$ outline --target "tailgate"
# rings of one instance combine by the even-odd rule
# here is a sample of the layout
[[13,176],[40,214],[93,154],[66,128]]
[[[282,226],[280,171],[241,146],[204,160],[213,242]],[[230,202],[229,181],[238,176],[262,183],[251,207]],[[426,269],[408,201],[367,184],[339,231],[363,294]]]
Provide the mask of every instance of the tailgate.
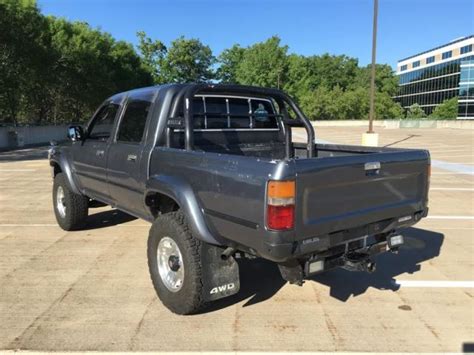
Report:
[[406,216],[425,209],[427,201],[427,196],[429,168],[429,153],[420,149],[403,151],[366,154],[347,156],[300,160],[295,162],[297,171],[296,230],[297,239],[301,239],[365,225],[390,218]]

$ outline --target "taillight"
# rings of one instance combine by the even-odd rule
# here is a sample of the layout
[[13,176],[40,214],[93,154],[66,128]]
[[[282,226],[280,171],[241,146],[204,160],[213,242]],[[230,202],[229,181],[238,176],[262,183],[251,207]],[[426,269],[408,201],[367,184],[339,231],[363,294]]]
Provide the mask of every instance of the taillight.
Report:
[[274,230],[288,230],[294,228],[295,188],[295,181],[271,181],[268,183],[267,198],[267,228]]

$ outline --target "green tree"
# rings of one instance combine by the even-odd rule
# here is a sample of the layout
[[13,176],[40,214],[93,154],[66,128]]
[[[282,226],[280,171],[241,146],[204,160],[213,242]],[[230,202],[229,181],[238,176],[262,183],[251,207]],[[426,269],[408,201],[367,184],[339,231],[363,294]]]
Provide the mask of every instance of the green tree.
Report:
[[288,46],[280,46],[280,37],[274,36],[264,42],[256,44],[247,48],[244,53],[241,62],[238,64],[236,72],[236,80],[241,84],[281,88],[284,86],[288,62],[287,55]]
[[310,64],[313,68],[311,83],[312,86],[323,85],[329,88],[333,88],[337,86],[344,90],[348,89],[350,85],[354,82],[358,68],[358,63],[357,59],[342,55],[338,56],[334,56],[326,53],[321,56],[316,56],[308,57]]
[[[295,55],[288,56],[288,63],[287,80],[284,89],[291,95],[295,97],[302,107],[303,111],[311,110],[311,97],[310,93],[321,87],[325,87],[328,91],[335,90],[344,94],[350,88],[354,89],[358,87],[353,85],[358,71],[357,60],[346,56],[334,56],[327,54],[320,56],[312,56],[308,57]],[[358,111],[355,107],[345,111],[352,119],[357,115],[347,113],[351,111]],[[352,92],[348,92],[347,100],[350,100],[357,95]],[[345,101],[340,101],[340,97],[335,98],[342,104]],[[341,112],[340,117],[345,117],[346,114]]]
[[167,82],[185,83],[190,82],[207,82],[214,78],[214,74],[212,69],[215,59],[209,46],[204,45],[197,39],[187,39],[180,37],[172,42],[165,57],[161,68],[163,76]]
[[[344,90],[338,86],[331,89],[321,85],[319,88],[304,95],[300,99],[300,103],[304,111],[310,119],[327,120],[347,120],[368,119],[369,107],[369,92],[366,88],[360,87],[348,90]],[[403,108],[397,103],[386,93],[377,92],[376,96],[375,105],[376,119],[386,119],[401,118],[403,115]]]
[[458,99],[459,98],[456,97],[446,100],[435,108],[429,117],[431,118],[438,119],[455,119],[458,115]]
[[341,94],[338,98],[337,119],[353,120],[366,118],[368,115],[369,108],[368,91],[364,88],[360,87],[352,90],[347,90]]
[[343,94],[343,90],[339,87],[335,87],[334,89],[330,89],[324,86],[320,86],[313,91],[308,92],[300,99],[303,110],[310,119],[327,120],[335,120],[341,118],[340,103],[341,103],[340,99]]
[[[396,94],[398,87],[398,79],[395,75],[393,69],[389,65],[383,64],[377,64],[376,67],[375,86],[378,92],[386,93],[391,96],[393,96]],[[353,81],[352,85],[355,87],[361,87],[370,88],[371,68],[370,64],[368,66],[361,68],[357,69],[357,74]]]
[[154,83],[157,84],[161,84],[166,82],[166,80],[161,72],[162,65],[167,52],[167,48],[161,41],[157,40],[153,40],[146,36],[145,32],[139,31],[137,34],[139,41],[138,48],[141,54],[143,61],[143,65],[148,72],[152,75]]
[[116,42],[111,35],[91,28],[86,22],[70,22],[64,19],[51,18],[49,20],[52,39],[52,49],[59,55],[56,64],[56,72],[55,101],[61,103],[56,111],[56,116],[79,121],[87,119],[103,100],[114,93],[130,89],[135,87],[148,85],[152,83],[151,76],[141,64],[141,60],[135,52],[132,46],[124,42]]
[[0,114],[4,123],[31,123],[80,121],[88,118],[102,100],[116,92],[151,84],[151,76],[143,67],[142,62],[131,44],[121,41],[117,42],[111,35],[91,28],[88,24],[43,16],[39,11],[34,1],[0,0],[0,88]]
[[421,118],[425,118],[426,117],[426,113],[425,112],[417,102],[409,107],[407,112],[406,114],[406,118],[413,119]]
[[[400,119],[404,117],[404,111],[400,104],[394,101],[390,95],[385,92],[377,92],[375,98],[375,119]],[[363,119],[368,119],[368,108],[366,114]],[[369,101],[367,93],[367,106]]]
[[6,123],[16,124],[22,119],[18,116],[25,111],[25,105],[34,106],[38,101],[42,101],[42,95],[33,90],[44,80],[48,81],[50,73],[50,62],[48,58],[48,37],[44,34],[47,27],[45,19],[39,12],[34,1],[1,0],[0,6],[0,114]]
[[136,52],[132,44],[124,41],[118,41],[113,44],[109,54],[110,66],[110,74],[117,91],[121,91],[128,90],[142,86],[153,85],[153,80],[152,73],[149,72],[143,64],[142,60]]
[[315,90],[319,85],[314,83],[314,71],[315,67],[311,64],[308,57],[294,54],[290,54],[287,59],[288,63],[286,77],[286,82],[284,86],[284,90],[297,99],[303,106],[302,97],[307,96],[309,92]]
[[216,79],[220,80],[223,83],[230,83],[234,84],[238,83],[237,75],[237,71],[238,67],[242,61],[245,51],[245,49],[241,47],[237,43],[230,48],[223,51],[218,57],[218,61],[220,65],[216,73]]

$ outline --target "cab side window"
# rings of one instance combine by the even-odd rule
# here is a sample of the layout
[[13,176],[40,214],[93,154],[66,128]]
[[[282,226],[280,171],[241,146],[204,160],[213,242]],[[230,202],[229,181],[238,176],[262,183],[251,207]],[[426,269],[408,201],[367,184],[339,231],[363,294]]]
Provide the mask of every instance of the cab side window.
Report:
[[151,107],[154,94],[153,92],[146,92],[148,93],[132,94],[128,101],[124,113],[119,126],[117,137],[117,141],[131,143],[140,143],[143,138],[148,115]]
[[88,139],[102,140],[106,140],[110,137],[113,127],[114,121],[117,115],[120,105],[116,103],[110,102],[103,106],[98,112],[91,123],[88,129]]

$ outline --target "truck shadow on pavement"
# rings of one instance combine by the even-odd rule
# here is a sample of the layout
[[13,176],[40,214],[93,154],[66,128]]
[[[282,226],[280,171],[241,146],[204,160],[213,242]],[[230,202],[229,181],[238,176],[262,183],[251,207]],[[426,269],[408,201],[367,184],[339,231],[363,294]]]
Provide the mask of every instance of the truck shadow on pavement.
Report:
[[137,219],[137,218],[119,210],[115,209],[106,209],[108,210],[93,213],[89,214],[85,227],[81,230],[88,230],[109,227],[125,223]]
[[350,296],[357,296],[365,293],[368,288],[371,287],[381,290],[388,290],[395,291],[400,288],[395,279],[396,276],[406,273],[412,274],[421,270],[421,263],[431,259],[439,255],[444,238],[443,234],[432,231],[416,228],[408,228],[402,231],[405,238],[405,245],[401,247],[398,255],[390,253],[386,253],[379,255],[376,259],[377,267],[375,272],[370,274],[362,272],[350,272],[343,269],[335,269],[313,277],[312,280],[330,287],[330,295],[335,298],[344,302],[348,300]]
[[[439,255],[444,238],[443,234],[432,231],[416,228],[407,228],[402,233],[405,238],[405,244],[400,250],[398,255],[387,253],[380,255],[376,258],[377,270],[371,274],[360,272],[350,272],[343,269],[335,269],[316,276],[305,282],[316,282],[330,287],[330,296],[345,302],[352,296],[359,296],[366,292],[369,287],[384,290],[397,291],[400,286],[396,284],[395,277],[404,273],[414,273],[421,270],[420,263],[431,259]],[[250,306],[267,300],[274,296],[286,283],[281,277],[277,264],[261,259],[250,260],[246,259],[238,259],[240,271],[240,278],[241,288],[239,294],[214,302],[202,312],[205,313],[212,312],[232,305],[247,299],[243,307]]]

